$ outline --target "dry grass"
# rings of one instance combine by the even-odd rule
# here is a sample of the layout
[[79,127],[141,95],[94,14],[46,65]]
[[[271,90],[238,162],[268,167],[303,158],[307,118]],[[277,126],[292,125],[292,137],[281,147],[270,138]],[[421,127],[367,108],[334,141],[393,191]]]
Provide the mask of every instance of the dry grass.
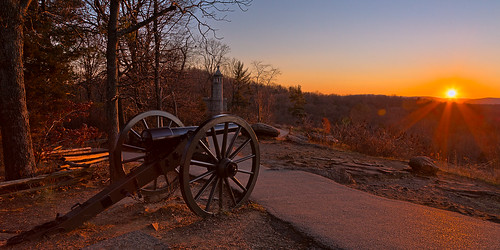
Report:
[[[435,145],[432,145],[432,140],[421,135],[417,135],[406,133],[400,133],[386,129],[380,128],[374,128],[367,124],[351,124],[348,126],[336,125],[329,135],[324,130],[316,128],[294,128],[295,132],[307,134],[324,134],[324,136],[309,136],[310,140],[316,143],[336,148],[357,152],[368,155],[395,159],[408,160],[412,157],[421,155],[430,157],[438,162],[438,164],[443,171],[461,176],[484,181],[496,185],[500,185],[500,152],[489,157],[485,163],[483,158],[474,159],[464,156],[460,157],[460,152],[465,150],[459,150],[464,145],[453,145],[455,151],[454,156],[449,158],[443,157],[441,152],[437,152]],[[326,140],[322,139],[333,134],[334,140]]]

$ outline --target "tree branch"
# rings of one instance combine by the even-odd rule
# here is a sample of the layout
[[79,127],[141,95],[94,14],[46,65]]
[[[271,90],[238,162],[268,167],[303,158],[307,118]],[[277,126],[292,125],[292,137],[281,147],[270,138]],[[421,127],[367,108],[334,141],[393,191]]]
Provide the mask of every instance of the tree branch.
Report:
[[26,12],[32,0],[22,0],[20,3],[20,9],[21,9],[23,13],[27,13]]
[[144,20],[134,25],[124,29],[118,31],[116,35],[120,36],[133,32],[146,25],[150,23],[159,17],[167,13],[176,9],[176,4],[172,4],[171,6],[155,14],[147,19]]

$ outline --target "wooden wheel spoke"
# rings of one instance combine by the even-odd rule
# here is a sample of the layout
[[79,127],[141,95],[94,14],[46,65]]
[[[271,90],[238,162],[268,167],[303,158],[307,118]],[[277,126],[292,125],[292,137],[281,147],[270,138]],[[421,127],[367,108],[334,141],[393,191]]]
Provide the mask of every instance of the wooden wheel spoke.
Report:
[[219,188],[219,210],[222,210],[223,206],[223,187],[224,183],[223,179],[220,179]]
[[231,178],[245,193],[247,190],[236,177],[233,177],[235,176],[231,177]]
[[244,147],[250,143],[251,139],[252,138],[248,138],[245,142],[238,147],[228,158],[232,160]]
[[216,171],[212,170],[210,171],[208,171],[200,175],[189,181],[190,185],[191,184],[206,177],[207,176],[212,174]]
[[202,187],[198,192],[194,198],[194,200],[196,200],[197,201],[206,190],[208,187],[213,181],[216,177],[215,173],[214,175],[212,175],[209,179]]
[[141,152],[146,152],[146,149],[145,148],[132,145],[128,144],[123,144],[122,147],[123,148],[138,150],[143,151]]
[[224,122],[224,127],[222,143],[221,150],[221,158],[224,158],[226,155],[226,149],[228,137],[228,128],[229,124],[227,121],[225,124]]
[[212,127],[211,130],[212,138],[213,142],[216,152],[217,159],[221,159],[221,153],[218,143],[217,135],[216,134],[215,127]]
[[204,167],[211,168],[216,166],[215,164],[201,161],[195,160],[191,160],[191,165],[199,166]]
[[218,159],[217,158],[209,148],[204,142],[200,140],[199,143],[204,151],[212,157],[214,161],[218,161]]
[[157,128],[163,127],[163,118],[161,116],[157,116]]
[[[169,186],[171,185],[171,183],[168,178],[167,174],[163,174],[163,175],[165,179],[166,185]],[[173,181],[172,182],[173,184]]]
[[123,159],[122,164],[129,163],[129,162],[133,162],[137,161],[141,159],[145,159],[146,156],[144,155],[140,155],[142,156],[138,156],[130,159],[124,160]]
[[141,120],[143,124],[146,129],[149,129],[149,127],[145,119],[144,118]]
[[224,181],[225,181],[228,192],[230,195],[232,201],[233,201],[235,207],[237,204],[236,199],[233,191],[230,185],[228,178],[225,178]]
[[170,120],[168,126],[169,128],[172,127],[172,122],[174,121]]
[[255,155],[249,155],[244,157],[243,157],[233,161],[234,163],[238,164],[245,161],[250,159],[255,158]]
[[217,177],[215,184],[213,185],[209,196],[208,199],[205,210],[207,210],[207,212],[210,208],[210,206],[214,196],[216,187],[217,187],[220,179],[218,178]]
[[141,137],[141,135],[136,131],[132,128],[130,130],[136,137],[140,139]]
[[243,173],[253,175],[254,173],[254,172],[246,170],[240,169],[236,170],[241,173]]
[[225,157],[228,157],[231,153],[231,151],[241,130],[242,127],[240,126],[239,125],[229,145],[227,151],[226,149],[226,153]]
[[158,178],[155,178],[153,182],[153,190],[156,190],[157,188]]

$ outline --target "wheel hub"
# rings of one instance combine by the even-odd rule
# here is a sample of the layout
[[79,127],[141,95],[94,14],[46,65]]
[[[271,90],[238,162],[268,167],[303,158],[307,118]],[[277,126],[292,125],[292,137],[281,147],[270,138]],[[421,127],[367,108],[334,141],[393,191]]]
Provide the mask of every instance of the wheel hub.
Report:
[[223,178],[230,177],[234,177],[238,171],[238,165],[229,159],[226,158],[219,163],[217,167],[217,172],[218,176]]

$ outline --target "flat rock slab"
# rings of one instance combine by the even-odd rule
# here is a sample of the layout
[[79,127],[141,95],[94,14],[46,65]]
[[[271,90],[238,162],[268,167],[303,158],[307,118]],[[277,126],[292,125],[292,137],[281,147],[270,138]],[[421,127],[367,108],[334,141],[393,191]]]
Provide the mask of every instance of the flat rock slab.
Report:
[[152,249],[157,250],[170,249],[167,244],[163,243],[158,239],[146,233],[139,231],[134,231],[109,239],[102,241],[90,246],[83,249],[87,250],[108,249],[115,249],[119,250],[128,249]]
[[272,214],[278,218],[288,222],[301,232],[312,237],[325,246],[332,248],[357,249],[500,249],[500,224],[481,220],[455,213],[402,201],[394,200],[376,196],[341,185],[321,176],[301,171],[287,170],[273,170],[262,168],[251,199],[262,205]]

